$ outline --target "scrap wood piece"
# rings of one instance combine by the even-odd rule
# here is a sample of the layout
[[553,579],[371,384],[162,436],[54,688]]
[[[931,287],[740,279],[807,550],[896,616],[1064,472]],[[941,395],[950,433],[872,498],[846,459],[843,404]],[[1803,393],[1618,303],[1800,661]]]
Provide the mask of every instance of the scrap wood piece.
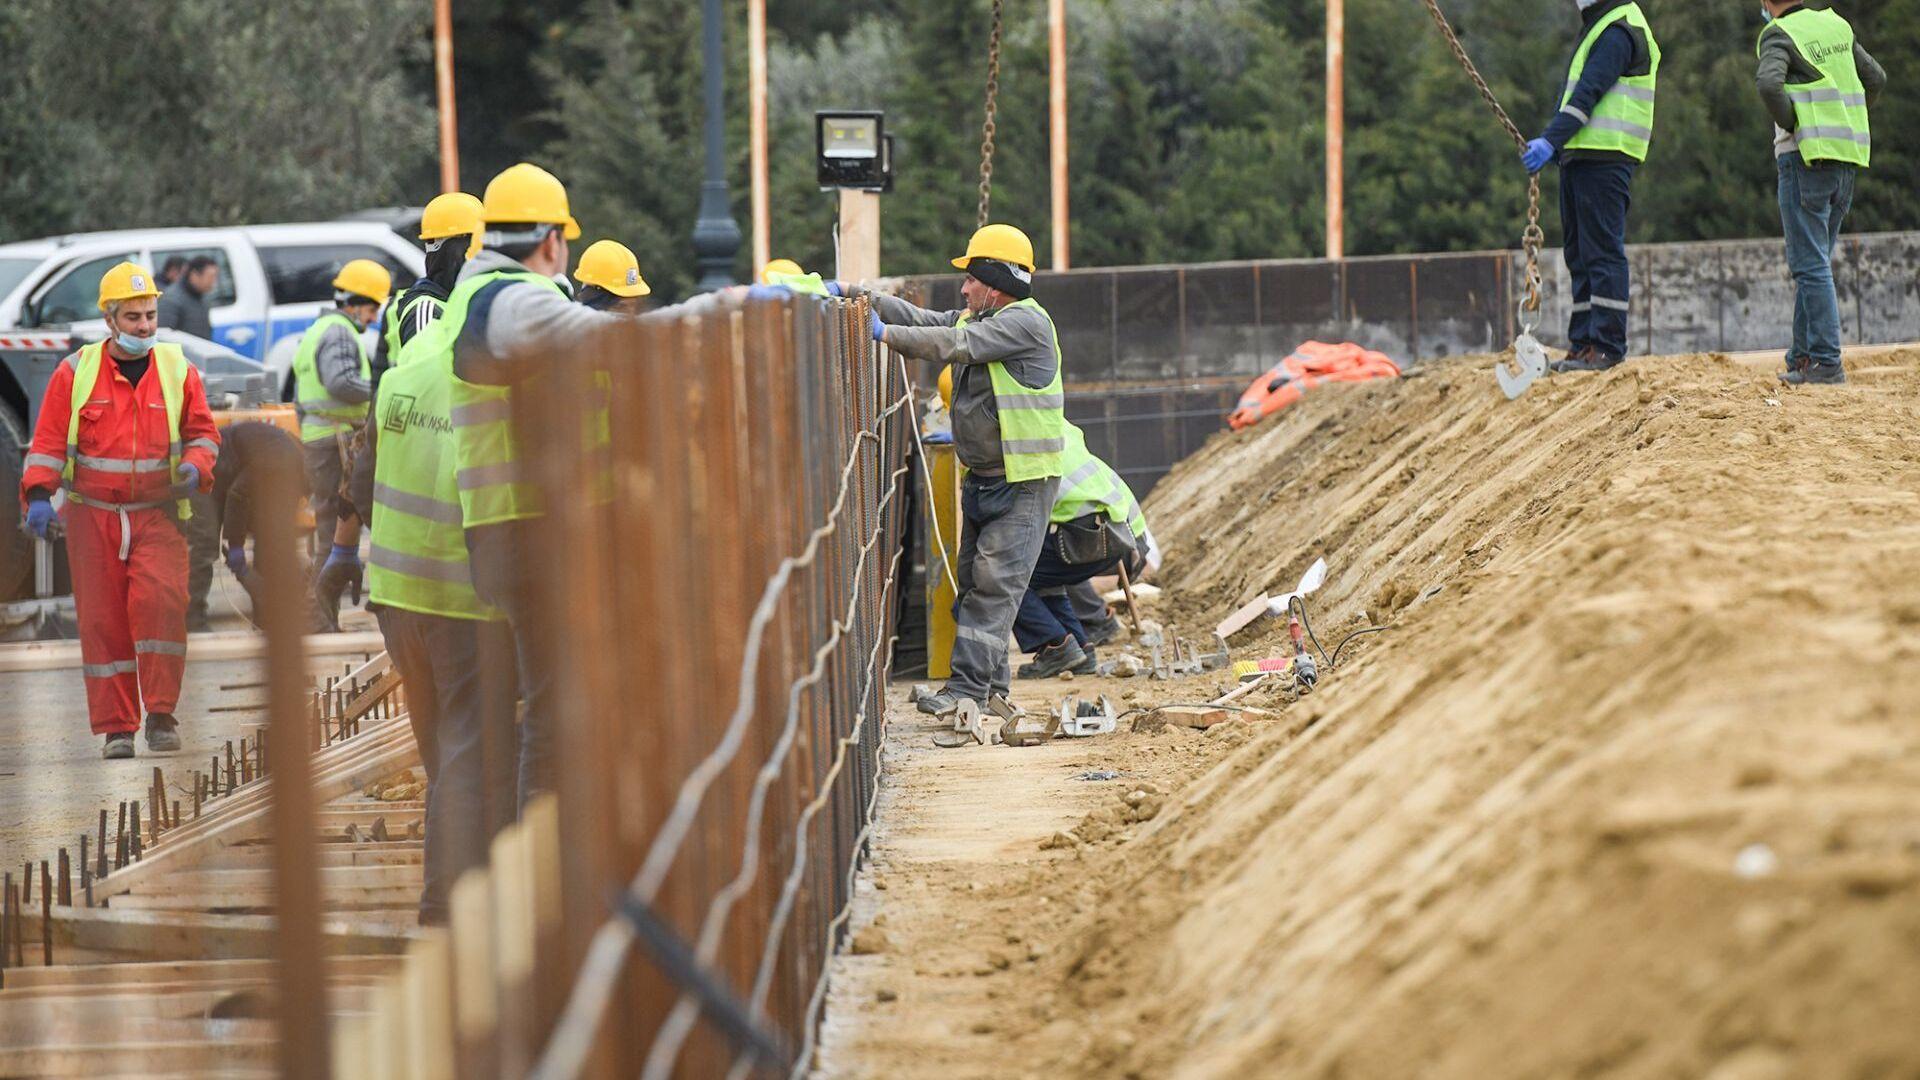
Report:
[[1228,720],[1231,716],[1230,711],[1220,707],[1176,705],[1157,708],[1152,715],[1169,724],[1199,729],[1205,729]]
[[1215,634],[1221,638],[1229,638],[1267,613],[1268,609],[1268,597],[1261,595],[1254,598],[1221,621],[1215,628]]
[[246,1038],[231,1037],[119,1043],[74,1043],[0,1049],[0,1076],[51,1076],[152,1075],[163,1073],[199,1075],[251,1066],[271,1067],[277,1062],[278,1041],[270,1037]]
[[[253,914],[238,915],[197,912],[159,912],[77,907],[53,909],[53,936],[57,945],[163,960],[259,958],[271,955],[276,939],[274,916]],[[327,918],[322,925],[323,940],[331,952],[360,954],[373,953],[396,954],[404,951],[417,916],[408,911],[403,919],[347,916]],[[39,933],[40,914],[31,912],[26,918],[32,933]]]

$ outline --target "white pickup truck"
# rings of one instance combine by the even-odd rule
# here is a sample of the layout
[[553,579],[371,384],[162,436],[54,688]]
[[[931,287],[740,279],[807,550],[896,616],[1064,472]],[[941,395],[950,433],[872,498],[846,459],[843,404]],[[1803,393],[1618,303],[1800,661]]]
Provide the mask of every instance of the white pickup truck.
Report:
[[290,397],[290,365],[300,335],[332,301],[331,279],[347,260],[366,257],[389,267],[398,288],[412,283],[424,269],[423,253],[384,223],[363,220],[218,228],[171,228],[75,234],[0,245],[0,332],[58,329],[98,319],[97,286],[102,273],[120,260],[133,259],[158,272],[170,257],[210,256],[220,265],[220,284],[208,301],[214,341],[263,364],[281,395]]

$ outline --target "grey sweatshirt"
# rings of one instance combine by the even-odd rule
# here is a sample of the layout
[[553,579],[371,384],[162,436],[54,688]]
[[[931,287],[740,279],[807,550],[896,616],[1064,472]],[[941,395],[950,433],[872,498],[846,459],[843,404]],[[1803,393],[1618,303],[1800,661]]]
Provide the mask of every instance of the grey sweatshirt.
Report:
[[353,404],[370,401],[372,392],[371,381],[361,376],[362,351],[358,335],[337,321],[330,320],[316,348],[315,361],[316,374],[331,397],[340,403]]
[[[1798,152],[1794,134],[1798,121],[1785,85],[1814,81],[1820,78],[1820,72],[1800,54],[1791,37],[1776,21],[1768,26],[1761,36],[1756,83],[1759,94],[1775,126],[1775,157]],[[1856,40],[1853,47],[1853,58],[1870,108],[1877,100],[1887,81],[1886,71]]]
[[[527,282],[511,281],[485,285],[470,299],[466,320],[454,345],[454,369],[459,378],[472,384],[507,385],[537,373],[541,359],[567,355],[568,347],[596,329],[618,322],[623,317],[594,311],[553,289]],[[528,272],[522,263],[485,249],[461,267],[458,283],[491,271]]]
[[933,312],[884,293],[868,293],[877,315],[887,326],[887,344],[896,351],[910,358],[955,365],[951,412],[956,454],[967,469],[987,477],[1004,474],[998,409],[987,364],[999,361],[1020,385],[1037,390],[1051,383],[1057,371],[1058,355],[1052,323],[1041,310],[1007,307],[974,316],[963,326],[956,325],[965,311]]

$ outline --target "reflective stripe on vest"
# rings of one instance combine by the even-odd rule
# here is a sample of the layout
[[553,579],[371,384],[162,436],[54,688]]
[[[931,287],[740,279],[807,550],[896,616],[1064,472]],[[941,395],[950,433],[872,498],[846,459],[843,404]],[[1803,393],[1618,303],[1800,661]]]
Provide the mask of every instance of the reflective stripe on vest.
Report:
[[473,588],[456,477],[455,432],[450,415],[451,373],[432,364],[397,365],[383,376],[374,413],[377,420],[374,497],[368,577],[371,600],[386,606],[450,618],[497,619],[500,613],[481,602]]
[[401,361],[401,355],[404,347],[400,331],[405,322],[416,317],[416,312],[422,303],[435,304],[433,317],[437,319],[439,312],[438,300],[428,294],[410,291],[390,302],[387,309],[388,322],[383,333],[388,345],[388,364],[396,367]]
[[[1619,152],[1639,161],[1646,161],[1653,132],[1658,71],[1662,55],[1647,18],[1637,3],[1629,3],[1605,14],[1586,32],[1571,64],[1561,103],[1562,110],[1581,120],[1584,126],[1566,143],[1566,150],[1597,150]],[[1649,71],[1644,75],[1621,77],[1600,99],[1590,116],[1571,106],[1572,95],[1584,71],[1593,46],[1607,29],[1623,21],[1644,38],[1649,56]]]
[[[1002,362],[987,363],[995,398],[1001,437],[1001,455],[1007,481],[1016,482],[1062,475],[1062,459],[1068,445],[1067,424],[1064,416],[1063,363],[1057,330],[1049,314],[1031,297],[1000,309],[1025,308],[1039,312],[1048,322],[1056,366],[1050,383],[1038,389],[1026,387],[1009,373]],[[971,312],[959,318],[955,326],[964,326],[970,321]]]
[[1785,84],[1797,121],[1796,131],[1784,134],[1785,145],[1797,148],[1804,162],[1833,161],[1864,167],[1871,163],[1871,129],[1865,92],[1853,58],[1854,32],[1847,20],[1832,11],[1803,8],[1772,21],[1768,28],[1777,27],[1786,33],[1801,57],[1821,74],[1817,81]]
[[1084,434],[1074,425],[1066,423],[1067,448],[1063,456],[1064,475],[1049,519],[1057,524],[1072,521],[1096,511],[1104,512],[1111,520],[1126,525],[1136,538],[1145,535],[1146,522],[1133,493],[1115,471],[1086,448]]
[[[153,459],[121,459],[79,454],[78,435],[82,408],[88,403],[101,371],[104,343],[93,343],[82,348],[69,362],[74,366],[66,458],[62,465],[63,484],[74,502],[112,508],[138,509],[165,503],[109,504],[86,499],[72,489],[75,465],[98,471],[134,474],[165,470],[170,478],[177,474],[181,459],[180,420],[184,404],[184,388],[190,365],[179,345],[155,344],[150,355],[160,382],[169,435],[168,457],[164,462]],[[185,498],[176,501],[177,516],[182,522],[191,518],[190,502]],[[205,445],[207,440],[194,440],[197,445]]]
[[348,431],[352,423],[362,420],[368,413],[368,403],[345,403],[333,399],[319,376],[316,361],[318,346],[330,326],[336,323],[351,334],[359,354],[359,371],[362,379],[371,380],[371,364],[357,326],[341,312],[336,310],[323,313],[305,333],[299,343],[292,365],[295,381],[295,395],[300,414],[301,438],[306,443],[323,441]]
[[529,271],[495,271],[476,275],[458,283],[443,307],[439,318],[417,334],[402,350],[401,367],[428,363],[446,375],[449,385],[449,416],[454,438],[457,495],[466,528],[544,515],[544,502],[538,487],[519,478],[512,415],[512,395],[508,387],[468,383],[458,378],[453,369],[453,346],[465,322],[471,299],[480,289],[495,282],[510,281],[539,285],[565,295],[552,279]]

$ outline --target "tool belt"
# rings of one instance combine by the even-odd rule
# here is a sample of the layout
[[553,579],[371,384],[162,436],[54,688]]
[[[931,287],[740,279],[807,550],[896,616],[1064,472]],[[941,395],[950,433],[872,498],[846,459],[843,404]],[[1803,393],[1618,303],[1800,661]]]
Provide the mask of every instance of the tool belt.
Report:
[[1105,512],[1094,512],[1068,522],[1054,524],[1049,539],[1061,561],[1070,565],[1107,565],[1127,557],[1135,551],[1135,537],[1124,523],[1113,521]]

